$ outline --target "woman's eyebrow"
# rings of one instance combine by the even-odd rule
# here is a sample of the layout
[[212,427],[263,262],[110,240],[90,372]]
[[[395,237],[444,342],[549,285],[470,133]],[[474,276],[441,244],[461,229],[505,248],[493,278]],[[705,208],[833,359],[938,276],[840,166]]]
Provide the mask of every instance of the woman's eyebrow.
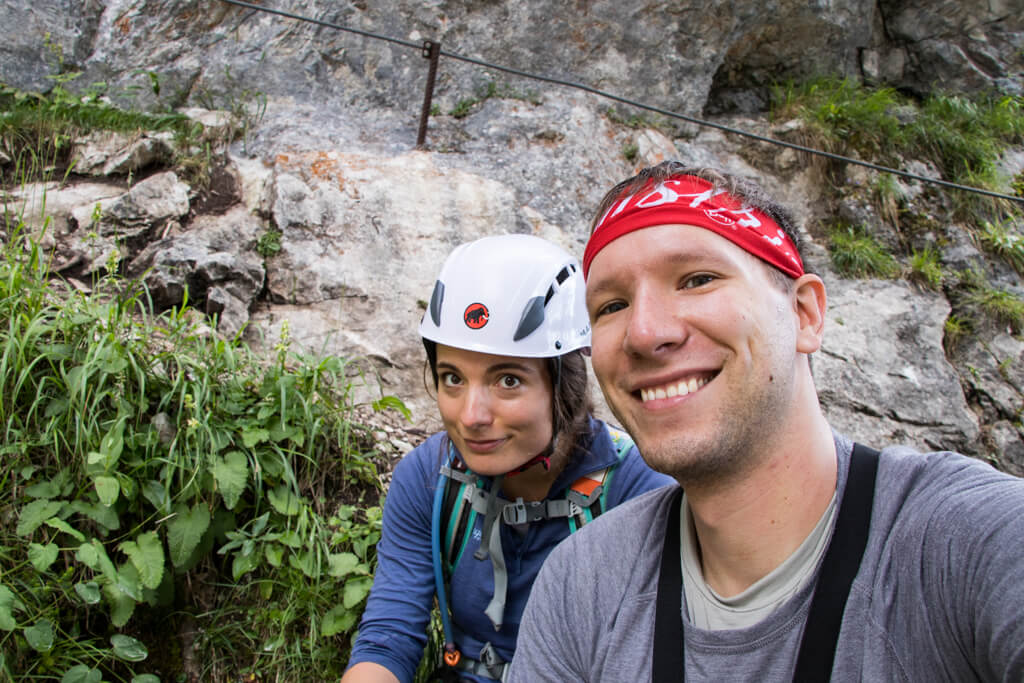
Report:
[[532,366],[512,361],[507,362],[498,363],[489,367],[488,370],[491,372],[497,372],[510,370],[514,370],[525,373],[533,373],[537,370]]
[[[533,373],[537,371],[533,366],[513,361],[506,361],[494,364],[487,367],[487,372],[490,373],[514,370],[523,373]],[[450,362],[444,361],[438,361],[437,366],[438,370],[445,369],[460,372],[458,366]]]

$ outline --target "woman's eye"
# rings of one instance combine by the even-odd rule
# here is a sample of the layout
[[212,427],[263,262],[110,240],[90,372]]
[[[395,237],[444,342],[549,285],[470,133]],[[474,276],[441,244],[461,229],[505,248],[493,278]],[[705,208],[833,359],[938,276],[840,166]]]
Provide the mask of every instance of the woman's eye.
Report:
[[681,288],[696,288],[707,284],[717,279],[713,276],[708,274],[698,274],[687,277],[682,283]]
[[512,375],[505,375],[500,378],[500,383],[503,388],[509,388],[509,389],[518,387],[521,383],[520,379]]
[[440,378],[442,383],[446,386],[451,387],[457,386],[461,384],[461,378],[457,375],[451,372],[447,372],[442,374]]

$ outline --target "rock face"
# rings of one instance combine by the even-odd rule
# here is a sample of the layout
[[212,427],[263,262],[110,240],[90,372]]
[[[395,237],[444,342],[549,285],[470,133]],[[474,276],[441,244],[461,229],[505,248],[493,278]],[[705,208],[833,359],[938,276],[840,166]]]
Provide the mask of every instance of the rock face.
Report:
[[[214,0],[156,0],[134,1],[2,0],[0,6],[12,30],[0,48],[0,78],[16,87],[43,89],[49,75],[62,68],[85,69],[79,87],[103,80],[117,93],[131,84],[134,103],[180,106],[188,102],[220,106],[247,90],[309,102],[328,101],[366,108],[395,107],[413,114],[421,98],[426,65],[418,49],[424,39],[439,41],[445,51],[525,71],[578,82],[694,115],[710,102],[713,108],[749,110],[764,103],[764,84],[825,73],[867,78],[896,87],[929,90],[937,84],[952,91],[1020,88],[1023,3],[1019,0],[986,2],[910,0],[799,2],[795,0],[737,1],[726,3],[623,3],[610,0],[585,0],[553,13],[550,3],[526,0],[483,3],[461,0],[424,3],[399,0],[380,2],[313,0],[280,4],[279,9],[323,22],[315,25]],[[448,108],[491,77],[472,65],[444,59],[437,92]],[[341,26],[392,38],[397,42],[383,42],[328,27]]]
[[[299,14],[401,39],[413,45],[390,44],[210,0],[0,1],[0,12],[22,28],[0,44],[0,80],[21,88],[44,88],[58,70],[84,69],[75,87],[104,80],[113,99],[149,107],[183,106],[230,109],[246,129],[229,151],[221,205],[162,166],[169,152],[162,138],[81,140],[81,171],[98,175],[72,184],[22,187],[12,194],[27,225],[50,241],[65,273],[96,272],[113,264],[145,277],[157,306],[174,305],[183,294],[218,319],[219,332],[272,347],[286,328],[296,349],[349,357],[361,401],[392,393],[410,405],[416,429],[437,427],[436,407],[423,382],[424,358],[416,330],[441,262],[455,244],[491,233],[529,233],[550,239],[581,255],[592,211],[605,190],[640,167],[671,158],[716,167],[759,181],[799,215],[809,241],[808,264],[826,279],[831,303],[824,347],[814,360],[816,380],[828,418],[837,428],[870,445],[904,441],[924,448],[952,448],[990,459],[1009,471],[1024,472],[1022,342],[1013,333],[983,334],[947,354],[942,333],[950,301],[899,281],[846,280],[832,273],[817,225],[827,216],[821,173],[791,150],[771,148],[711,128],[626,125],[605,99],[562,88],[542,86],[447,58],[442,60],[425,150],[413,149],[426,64],[418,48],[423,39],[441,40],[445,50],[593,86],[688,114],[756,111],[765,104],[763,84],[816,70],[926,91],[937,81],[963,91],[1019,92],[1022,81],[1022,0],[974,4],[909,0],[743,3],[656,4],[577,2],[552,16],[549,3],[448,1],[428,3],[306,0],[280,5]],[[1020,276],[990,262],[952,221],[912,238],[941,249],[945,268],[984,268],[1005,289],[1021,291]],[[907,236],[890,229],[858,190],[873,181],[871,172],[849,169],[837,211],[878,228],[879,238],[897,243]],[[770,137],[800,137],[799,125],[735,113],[718,121]],[[900,197],[918,210],[940,197],[919,183],[899,182]],[[1024,149],[1004,158],[1009,176],[1024,170]],[[189,115],[230,127],[231,117],[193,110]],[[447,115],[463,101],[467,116]]]

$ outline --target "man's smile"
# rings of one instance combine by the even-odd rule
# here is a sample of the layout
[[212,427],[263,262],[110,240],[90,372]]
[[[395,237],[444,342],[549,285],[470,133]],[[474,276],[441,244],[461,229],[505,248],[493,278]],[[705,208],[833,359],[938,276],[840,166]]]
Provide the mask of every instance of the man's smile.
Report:
[[658,385],[640,389],[640,395],[642,402],[688,395],[697,391],[713,379],[715,375],[702,375]]

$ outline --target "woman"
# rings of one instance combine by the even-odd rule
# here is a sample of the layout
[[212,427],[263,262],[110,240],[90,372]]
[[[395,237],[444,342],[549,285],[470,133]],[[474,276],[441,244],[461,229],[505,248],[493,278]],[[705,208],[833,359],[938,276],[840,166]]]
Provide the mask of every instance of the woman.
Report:
[[601,510],[672,481],[648,469],[627,437],[591,417],[584,352],[589,350],[590,327],[584,303],[583,279],[578,263],[560,248],[535,236],[507,235],[480,239],[454,249],[442,268],[420,328],[430,366],[444,429],[407,454],[395,469],[385,505],[376,576],[343,683],[411,681],[426,645],[426,631],[436,590],[446,635],[442,678],[478,681],[501,680],[514,651],[520,618],[538,569],[554,545]]

